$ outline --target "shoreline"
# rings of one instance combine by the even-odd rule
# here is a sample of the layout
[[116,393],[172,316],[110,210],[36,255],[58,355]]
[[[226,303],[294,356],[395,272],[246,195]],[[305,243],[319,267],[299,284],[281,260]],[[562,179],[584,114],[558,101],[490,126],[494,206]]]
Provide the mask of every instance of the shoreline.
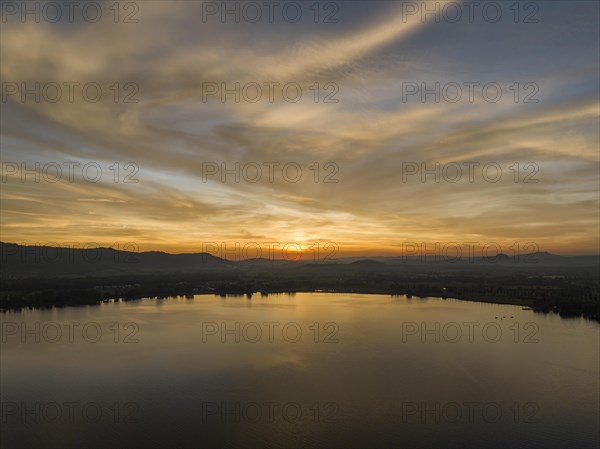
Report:
[[[290,282],[291,285],[269,285],[265,282],[253,282],[239,281],[235,283],[223,281],[214,284],[195,287],[193,283],[176,282],[172,281],[163,282],[107,285],[85,286],[78,288],[74,285],[64,289],[54,289],[41,285],[39,289],[4,291],[0,297],[0,311],[5,312],[12,310],[61,308],[71,306],[97,305],[103,302],[128,301],[147,298],[162,299],[173,297],[191,297],[195,295],[238,296],[245,296],[250,299],[255,295],[267,296],[271,294],[324,293],[397,296],[417,298],[435,298],[484,303],[527,307],[536,312],[547,313],[556,312],[562,317],[582,317],[600,322],[597,303],[594,299],[584,300],[561,295],[552,298],[544,296],[525,298],[517,294],[506,294],[502,291],[496,291],[490,295],[490,288],[480,292],[471,286],[461,291],[454,288],[444,288],[434,284],[393,285],[383,286],[377,283],[361,286],[337,286],[315,283],[307,286],[295,285],[301,282]],[[507,289],[508,293],[515,289]]]
[[486,296],[469,295],[444,297],[440,296],[425,296],[413,295],[409,298],[407,293],[395,293],[379,291],[358,291],[350,289],[298,289],[291,291],[268,291],[265,295],[262,291],[248,292],[227,292],[207,291],[195,292],[191,294],[187,293],[176,293],[156,296],[148,295],[139,297],[119,298],[111,298],[101,299],[72,304],[50,304],[42,306],[38,304],[24,304],[17,307],[0,308],[0,312],[16,311],[24,309],[44,309],[100,305],[104,303],[137,301],[148,299],[165,299],[192,296],[215,296],[248,297],[259,296],[265,298],[271,295],[292,295],[297,293],[350,294],[371,295],[388,296],[392,297],[399,296],[404,296],[408,299],[421,299],[432,298],[444,300],[452,300],[504,305],[509,305],[517,307],[528,307],[531,311],[538,312],[542,312],[533,308],[534,300],[528,299],[502,298],[498,298]]

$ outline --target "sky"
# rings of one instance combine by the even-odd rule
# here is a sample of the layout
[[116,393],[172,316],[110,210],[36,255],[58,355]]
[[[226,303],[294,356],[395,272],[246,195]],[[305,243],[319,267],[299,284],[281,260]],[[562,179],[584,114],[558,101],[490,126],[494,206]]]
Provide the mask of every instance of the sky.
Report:
[[205,2],[185,1],[89,2],[3,2],[0,35],[1,122],[0,241],[82,247],[93,245],[177,253],[207,251],[226,257],[287,257],[283,247],[301,255],[396,255],[411,250],[505,253],[545,251],[561,254],[598,254],[600,250],[599,2],[591,1],[509,2],[411,2],[389,1],[297,2]]

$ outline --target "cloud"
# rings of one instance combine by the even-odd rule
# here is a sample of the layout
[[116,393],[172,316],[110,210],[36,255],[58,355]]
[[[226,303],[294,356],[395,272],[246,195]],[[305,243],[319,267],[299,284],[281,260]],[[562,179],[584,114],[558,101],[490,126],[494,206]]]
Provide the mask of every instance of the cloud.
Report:
[[[406,20],[394,4],[363,16],[350,9],[347,22],[328,28],[305,24],[272,27],[198,22],[198,5],[146,1],[141,9],[140,23],[129,25],[104,22],[76,26],[13,22],[2,25],[0,44],[3,61],[0,72],[3,83],[95,82],[102,86],[103,98],[94,104],[77,96],[75,101],[21,101],[17,94],[1,104],[2,173],[6,175],[7,163],[25,163],[27,168],[53,163],[93,162],[104,167],[101,182],[86,182],[79,172],[76,182],[21,182],[19,172],[2,183],[1,201],[3,241],[55,241],[134,238],[142,249],[197,250],[200,243],[234,239],[274,241],[335,242],[348,251],[388,253],[405,240],[462,241],[469,239],[537,241],[543,249],[586,252],[598,250],[598,61],[580,41],[593,32],[563,40],[556,27],[574,28],[578,20],[597,30],[583,4],[575,21],[561,25],[559,9],[548,8],[533,40],[533,28],[499,24],[492,33],[510,33],[509,43],[526,37],[531,58],[496,40],[490,53],[491,25],[422,23],[418,14]],[[477,95],[474,102],[422,101],[419,94],[404,102],[403,83],[462,83],[471,81],[499,82],[504,97],[495,104]],[[420,174],[403,181],[403,164],[414,162],[432,167],[464,162],[495,163],[504,169],[500,183],[488,182],[479,173],[473,182],[420,182]],[[222,102],[218,94],[203,102],[202,83],[266,83],[298,83],[303,97],[295,103],[286,100],[278,88],[272,100]],[[515,102],[511,85],[537,84],[539,103]],[[302,178],[296,182],[288,180],[282,168],[291,163],[302,168]],[[538,183],[523,183],[528,162],[536,165]],[[136,165],[138,183],[123,183],[129,163]],[[240,163],[240,182],[230,173],[222,183],[222,164],[231,171]],[[245,178],[258,163],[263,175],[253,183]],[[539,60],[551,60],[556,71],[540,70]],[[220,172],[207,176],[205,163],[216,163]],[[271,181],[266,164],[277,164]],[[323,102],[324,96],[332,92],[337,102]],[[519,166],[519,182],[515,182],[514,163]],[[119,165],[118,183],[114,179],[114,164]],[[123,102],[130,93],[138,102]],[[314,98],[316,82],[321,95]]]

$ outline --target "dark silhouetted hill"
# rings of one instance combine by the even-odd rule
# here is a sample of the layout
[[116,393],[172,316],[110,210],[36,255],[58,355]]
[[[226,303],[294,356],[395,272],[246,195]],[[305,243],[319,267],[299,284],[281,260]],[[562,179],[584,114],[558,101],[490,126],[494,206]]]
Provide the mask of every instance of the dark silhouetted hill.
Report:
[[175,254],[154,251],[148,252],[134,252],[117,250],[110,248],[95,248],[85,249],[43,246],[26,246],[8,243],[0,243],[0,257],[1,267],[0,271],[2,278],[61,277],[72,277],[83,276],[90,277],[125,274],[178,273],[184,273],[227,269],[233,263],[207,253]]

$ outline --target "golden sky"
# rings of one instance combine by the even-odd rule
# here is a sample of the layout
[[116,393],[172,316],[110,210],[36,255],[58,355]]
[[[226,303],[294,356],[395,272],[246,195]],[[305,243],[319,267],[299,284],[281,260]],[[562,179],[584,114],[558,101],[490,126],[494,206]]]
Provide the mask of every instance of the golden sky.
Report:
[[[508,6],[496,24],[475,13],[472,23],[464,17],[456,23],[408,13],[397,2],[339,2],[334,23],[315,22],[308,4],[303,2],[303,18],[294,24],[275,14],[274,22],[221,21],[219,14],[203,18],[203,2],[136,2],[135,23],[115,22],[107,3],[98,22],[75,21],[21,20],[19,15],[3,17],[0,34],[2,96],[1,111],[1,241],[26,244],[133,245],[140,250],[201,251],[209,245],[298,244],[302,248],[335,244],[337,255],[398,255],[407,243],[447,244],[496,243],[508,254],[515,243],[561,254],[599,253],[599,181],[598,4],[594,2],[541,2],[536,23],[515,23]],[[502,87],[502,97],[493,103],[477,86],[469,100],[468,82]],[[446,89],[437,103],[434,94],[421,98],[422,84],[431,89],[438,83]],[[33,90],[39,82],[40,99],[22,93],[23,86]],[[240,99],[233,92],[221,98],[221,86],[234,91],[238,82]],[[462,98],[454,103],[455,85],[462,86]],[[62,94],[55,103],[54,83],[61,85]],[[102,89],[102,98],[93,103],[96,85]],[[95,82],[84,97],[81,86]],[[434,171],[438,170],[422,179],[422,168]],[[73,99],[64,83],[73,83]],[[463,174],[453,183],[458,165]],[[257,85],[263,94],[254,102]],[[503,173],[493,182],[498,166]],[[40,179],[33,173],[39,163]]]

